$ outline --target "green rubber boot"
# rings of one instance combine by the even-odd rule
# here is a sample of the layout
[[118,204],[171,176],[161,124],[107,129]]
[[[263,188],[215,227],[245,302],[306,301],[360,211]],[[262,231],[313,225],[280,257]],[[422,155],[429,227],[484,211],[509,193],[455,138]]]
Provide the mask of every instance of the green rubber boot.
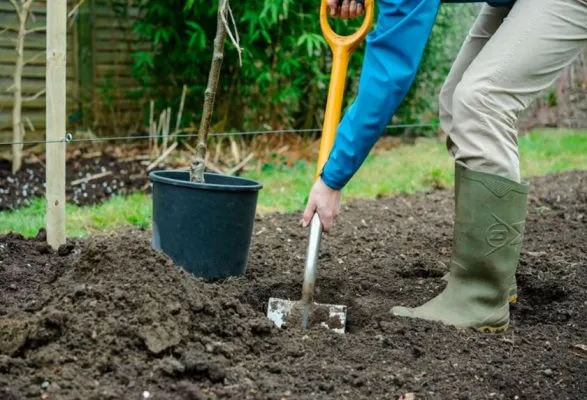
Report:
[[[517,289],[517,284],[515,276],[514,277],[512,283],[510,284],[510,288],[508,296],[508,301],[510,304],[514,304],[518,302],[519,301],[519,297]],[[447,282],[448,282],[450,276],[450,272],[447,272],[441,279]]]
[[[456,213],[458,201],[462,173],[466,168],[456,163],[455,170],[455,213]],[[515,304],[519,299],[517,288],[517,283],[516,279],[514,275],[510,288],[508,296],[508,302],[511,304]],[[448,282],[450,276],[450,272],[447,272],[441,279]]]
[[520,255],[525,225],[527,196],[529,188],[528,184],[520,184],[499,176],[467,169],[457,165],[455,189],[456,216],[455,220],[452,258],[446,287],[440,294],[422,306],[414,308],[395,307],[391,310],[395,315],[442,322],[460,328],[472,327],[484,332],[498,332],[507,330],[509,323],[509,306],[508,299]]

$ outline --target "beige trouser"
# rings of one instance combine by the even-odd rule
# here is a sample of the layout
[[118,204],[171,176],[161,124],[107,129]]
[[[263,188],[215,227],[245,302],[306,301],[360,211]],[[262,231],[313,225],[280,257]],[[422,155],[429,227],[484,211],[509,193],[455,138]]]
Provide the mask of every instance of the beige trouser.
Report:
[[471,169],[498,175],[520,182],[517,130],[518,114],[525,109],[541,91],[550,87],[565,69],[583,50],[587,44],[587,0],[518,0],[512,8],[484,6],[460,50],[440,93],[440,115],[441,127],[447,135],[447,147],[456,162]]

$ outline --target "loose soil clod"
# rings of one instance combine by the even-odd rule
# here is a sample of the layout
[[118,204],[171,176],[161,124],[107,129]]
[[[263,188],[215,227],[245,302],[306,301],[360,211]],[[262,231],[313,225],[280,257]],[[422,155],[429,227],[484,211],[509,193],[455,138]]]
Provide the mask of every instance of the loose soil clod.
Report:
[[[314,304],[309,306],[308,319],[308,328],[318,327],[325,323],[330,329],[342,327],[342,323],[337,316],[330,317],[330,313],[328,307],[323,305],[316,305]],[[292,309],[285,319],[285,326],[290,327],[301,327],[302,321],[303,308],[300,304],[296,304]]]
[[587,344],[587,217],[587,172],[575,172],[535,179],[529,204],[529,215],[519,272],[520,302],[512,307],[512,326],[506,333],[492,335],[454,329],[432,323],[394,317],[389,311],[394,304],[416,305],[432,297],[446,283],[441,279],[450,258],[453,203],[451,191],[436,191],[415,196],[402,196],[348,204],[340,217],[336,231],[324,238],[320,259],[316,302],[348,305],[347,334],[341,335],[323,328],[304,330],[291,326],[277,330],[264,315],[269,296],[298,299],[301,289],[307,233],[296,224],[300,215],[273,215],[258,219],[247,276],[211,283],[202,282],[178,268],[166,257],[151,250],[148,232],[130,231],[69,242],[60,253],[45,247],[42,237],[27,240],[16,234],[0,237],[0,399],[140,399],[147,391],[150,399],[394,399],[410,394],[420,399],[587,399],[587,362],[581,345]]

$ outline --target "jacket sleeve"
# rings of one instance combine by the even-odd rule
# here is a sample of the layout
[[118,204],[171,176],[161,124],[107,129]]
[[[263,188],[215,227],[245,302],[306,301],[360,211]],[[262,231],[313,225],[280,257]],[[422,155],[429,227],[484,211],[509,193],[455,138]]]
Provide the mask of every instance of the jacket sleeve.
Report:
[[391,119],[396,110],[403,100],[414,80],[438,11],[440,0],[378,0],[379,12],[376,27],[366,38],[366,47],[357,96],[346,112],[339,125],[336,138],[328,159],[321,172],[321,177],[325,184],[334,189],[342,189],[357,171]]

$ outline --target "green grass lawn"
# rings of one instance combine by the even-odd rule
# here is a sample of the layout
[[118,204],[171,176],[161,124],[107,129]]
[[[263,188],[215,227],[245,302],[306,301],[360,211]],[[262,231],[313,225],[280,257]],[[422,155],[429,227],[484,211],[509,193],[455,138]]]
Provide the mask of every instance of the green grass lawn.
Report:
[[[410,193],[435,187],[453,185],[452,159],[448,156],[443,142],[436,139],[420,139],[413,145],[406,145],[390,150],[378,151],[368,157],[363,166],[343,191],[343,201],[353,198],[373,198],[379,195],[388,195],[400,193]],[[528,177],[576,169],[587,170],[587,132],[558,131],[536,131],[520,139],[521,167],[523,176]],[[98,205],[87,207],[67,206],[67,222],[68,236],[82,236],[91,232],[106,231],[130,226],[149,227],[151,219],[151,196],[138,193],[128,196],[119,196]],[[289,212],[303,209],[306,197],[311,186],[315,165],[299,163],[293,168],[268,166],[259,172],[249,172],[244,176],[261,181],[264,186],[259,197],[259,212]],[[44,224],[45,203],[42,198],[25,208],[0,214],[0,233],[11,231],[21,233],[26,236],[34,236]]]

